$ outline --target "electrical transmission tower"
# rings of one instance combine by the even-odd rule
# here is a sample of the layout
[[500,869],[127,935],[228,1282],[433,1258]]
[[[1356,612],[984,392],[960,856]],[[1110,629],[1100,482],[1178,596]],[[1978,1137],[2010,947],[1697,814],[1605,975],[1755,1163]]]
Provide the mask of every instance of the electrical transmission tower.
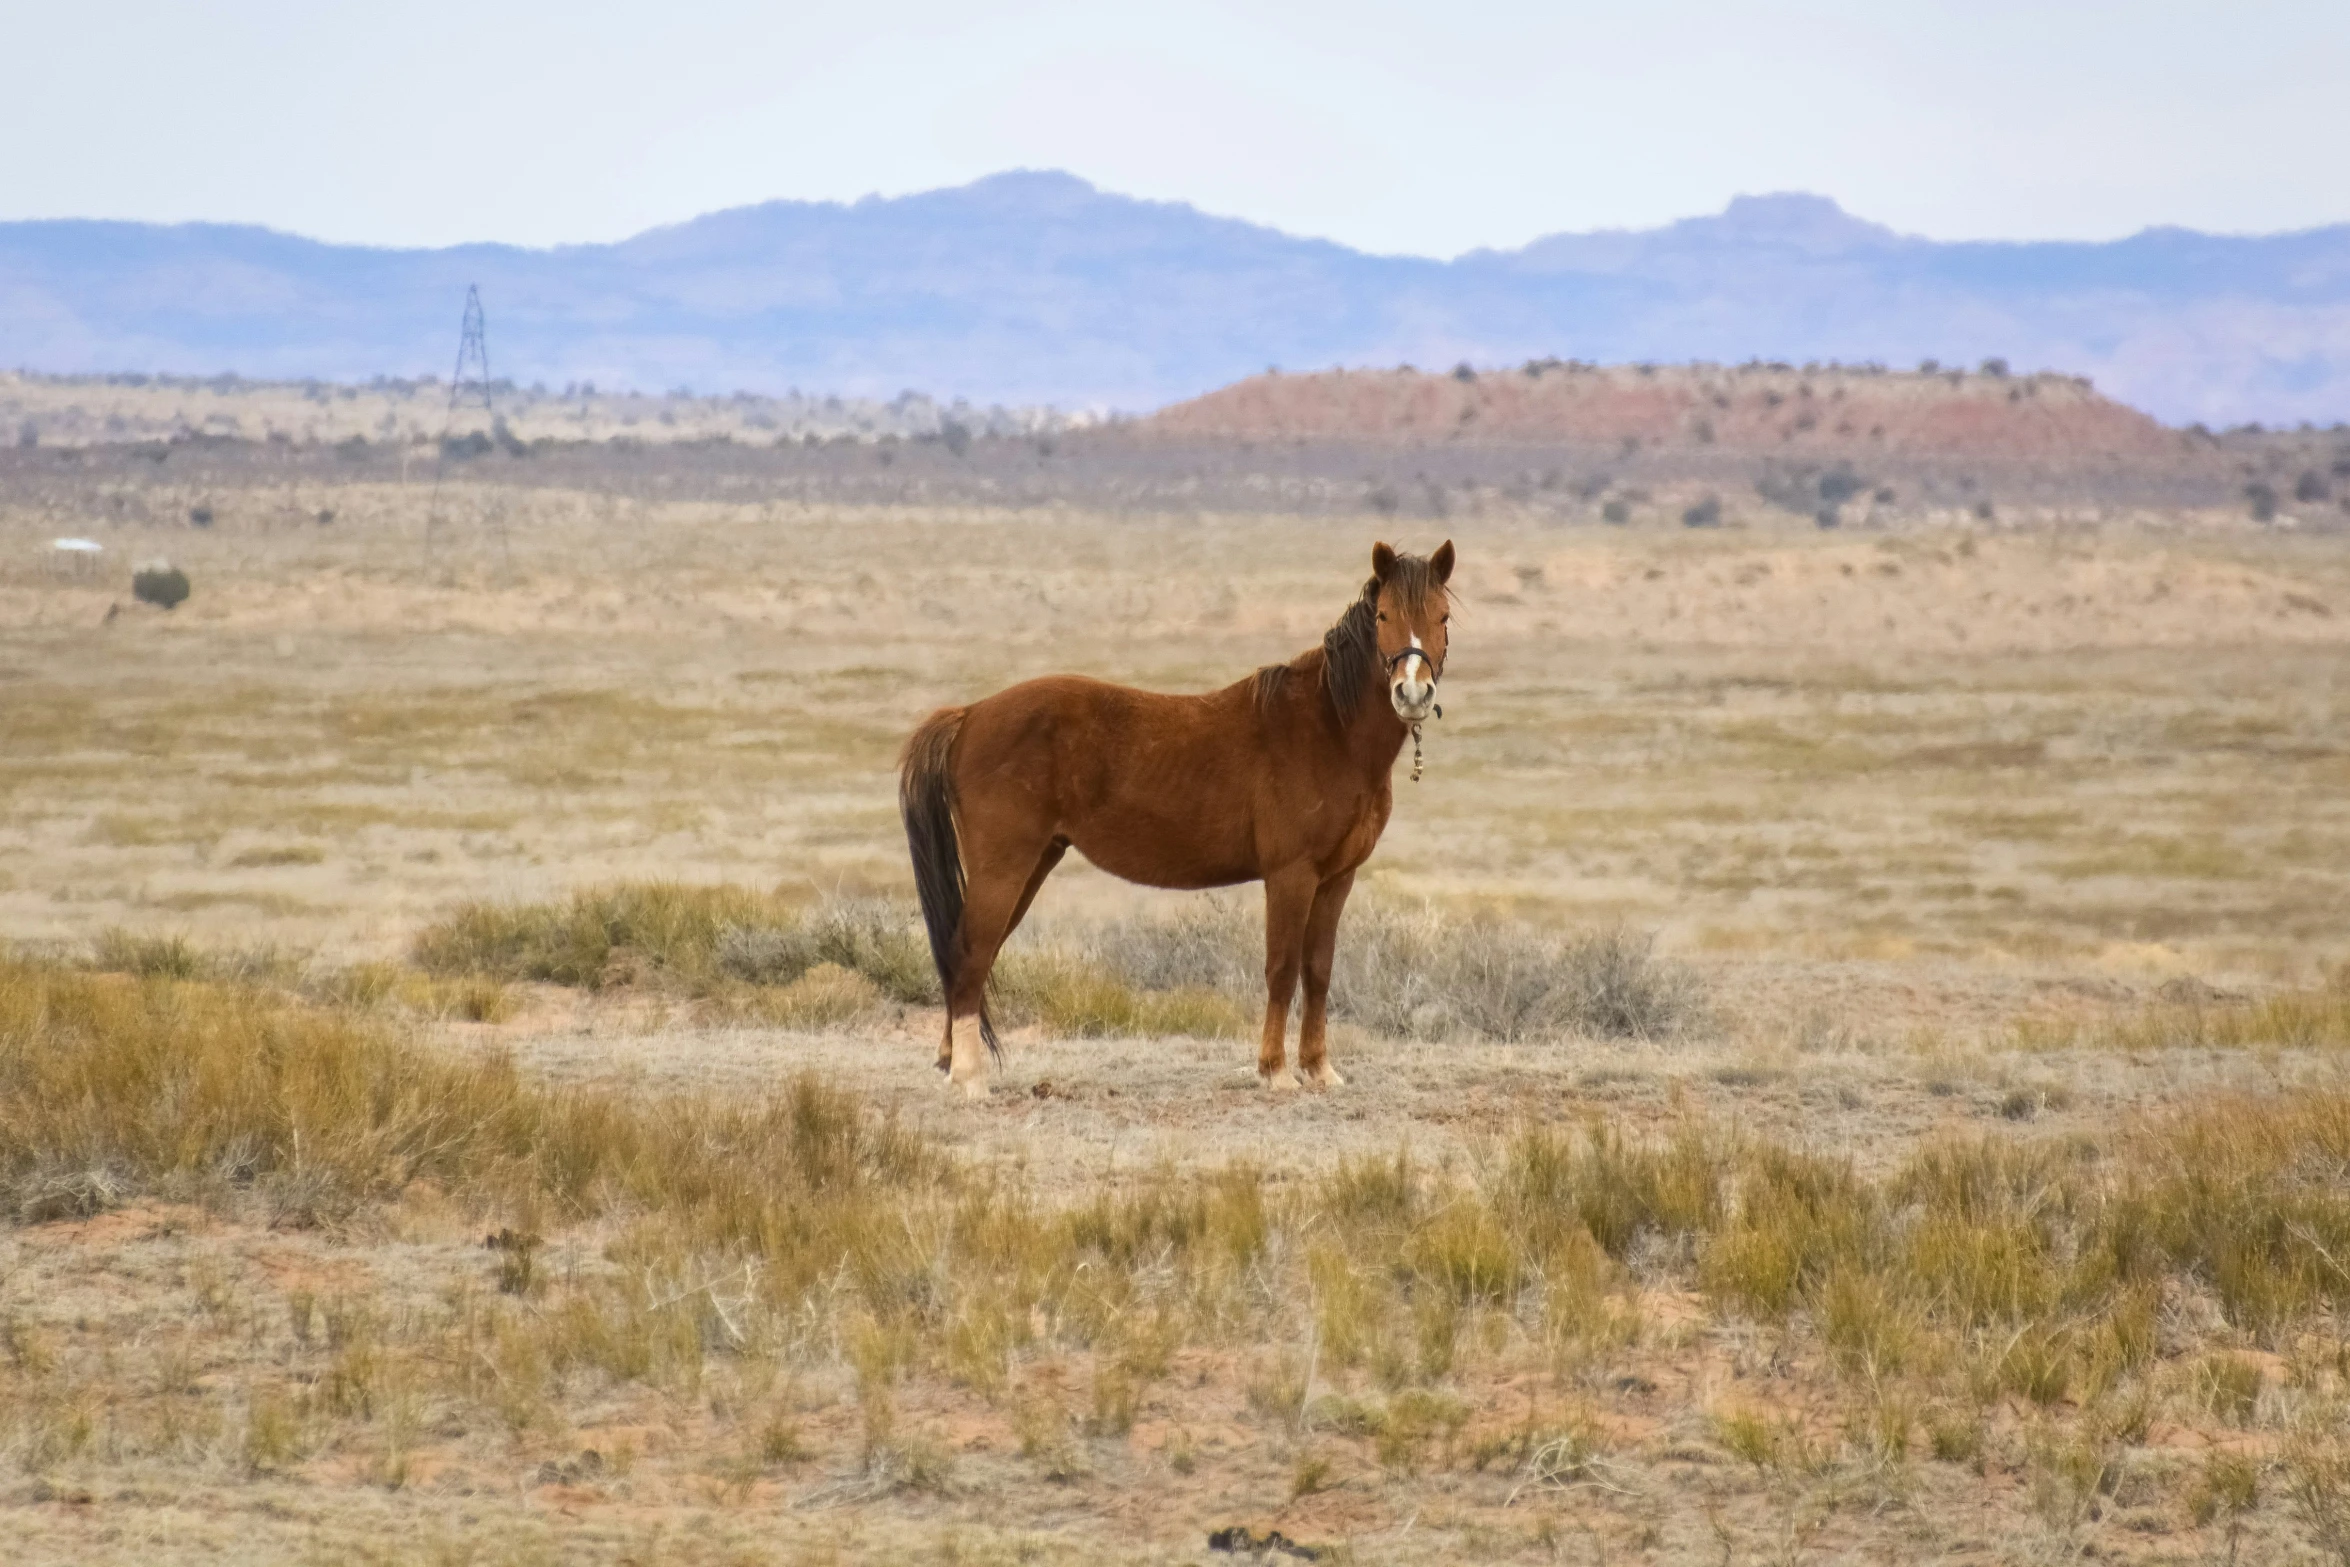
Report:
[[[451,448],[455,421],[459,408],[475,406],[495,417],[486,346],[486,320],[477,285],[469,284],[462,318],[460,338],[439,445],[425,535],[426,558],[431,557],[441,524],[441,492]],[[502,548],[507,544],[502,507],[497,507],[494,516]]]
[[[469,285],[462,320],[460,341],[450,394],[449,411],[452,415],[457,407],[475,399],[485,411],[493,408],[486,345],[486,322],[477,285]],[[469,365],[474,373],[469,377],[467,373]]]

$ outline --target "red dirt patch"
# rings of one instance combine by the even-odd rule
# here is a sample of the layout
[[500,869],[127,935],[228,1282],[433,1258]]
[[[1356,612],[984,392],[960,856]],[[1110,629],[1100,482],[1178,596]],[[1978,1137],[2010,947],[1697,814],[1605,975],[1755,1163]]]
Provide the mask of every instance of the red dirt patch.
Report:
[[212,1228],[212,1217],[199,1206],[167,1203],[137,1203],[82,1219],[59,1221],[26,1232],[26,1238],[54,1244],[108,1248],[131,1242],[170,1237],[191,1230]]

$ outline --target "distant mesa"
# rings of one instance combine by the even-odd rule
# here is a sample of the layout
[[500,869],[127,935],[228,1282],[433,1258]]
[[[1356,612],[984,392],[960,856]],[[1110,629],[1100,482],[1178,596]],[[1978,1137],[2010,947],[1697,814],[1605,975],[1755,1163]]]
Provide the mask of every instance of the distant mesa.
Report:
[[1907,238],[1886,227],[1853,217],[1831,198],[1805,193],[1736,196],[1721,214],[1684,219],[1654,230],[1561,234],[1539,239],[1515,252],[1477,252],[1468,260],[1521,273],[1631,273],[1692,258],[1735,251],[1765,257],[1780,265],[1909,248],[1932,248],[1931,242]]

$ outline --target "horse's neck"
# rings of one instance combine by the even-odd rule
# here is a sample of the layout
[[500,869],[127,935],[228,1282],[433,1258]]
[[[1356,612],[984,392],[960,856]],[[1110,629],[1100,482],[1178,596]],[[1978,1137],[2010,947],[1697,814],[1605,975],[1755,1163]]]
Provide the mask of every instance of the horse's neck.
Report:
[[1368,778],[1377,783],[1384,783],[1391,774],[1409,730],[1392,710],[1382,681],[1358,702],[1353,718],[1342,730],[1346,749]]
[[1297,732],[1333,737],[1337,745],[1372,785],[1382,784],[1390,777],[1409,729],[1395,716],[1387,695],[1383,671],[1373,677],[1355,705],[1352,719],[1339,721],[1325,689],[1326,671],[1323,650],[1317,647],[1288,666],[1290,673],[1280,700],[1294,704],[1284,722],[1301,726]]

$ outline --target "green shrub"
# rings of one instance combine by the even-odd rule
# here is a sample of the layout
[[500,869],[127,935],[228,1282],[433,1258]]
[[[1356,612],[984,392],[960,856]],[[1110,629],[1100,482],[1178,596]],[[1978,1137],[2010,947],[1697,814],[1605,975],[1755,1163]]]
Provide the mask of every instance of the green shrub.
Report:
[[175,608],[190,596],[191,586],[185,572],[166,561],[152,561],[134,569],[132,584],[134,597],[139,601],[155,605],[168,611]]

